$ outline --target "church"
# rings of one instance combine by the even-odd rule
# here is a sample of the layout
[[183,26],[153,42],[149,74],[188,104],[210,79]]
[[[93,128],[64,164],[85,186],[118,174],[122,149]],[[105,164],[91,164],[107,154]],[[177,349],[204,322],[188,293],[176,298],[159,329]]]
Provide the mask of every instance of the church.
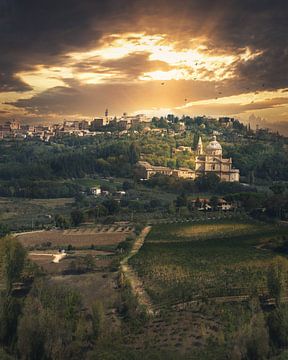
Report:
[[213,140],[208,144],[204,152],[201,136],[199,139],[197,147],[197,155],[195,161],[195,177],[205,174],[214,173],[219,176],[220,180],[227,182],[239,182],[240,175],[239,170],[232,167],[232,158],[226,159],[222,157],[222,147],[218,141],[216,140],[216,136],[213,136]]
[[220,179],[220,181],[227,182],[239,182],[240,175],[239,170],[232,167],[232,158],[226,159],[222,157],[222,147],[216,139],[215,135],[212,141],[210,141],[204,152],[201,136],[199,139],[196,152],[195,166],[195,170],[187,168],[172,169],[172,168],[161,166],[155,166],[146,161],[138,161],[134,169],[135,175],[138,179],[147,180],[157,174],[169,176],[173,176],[178,178],[195,180],[198,177],[204,174],[215,173]]

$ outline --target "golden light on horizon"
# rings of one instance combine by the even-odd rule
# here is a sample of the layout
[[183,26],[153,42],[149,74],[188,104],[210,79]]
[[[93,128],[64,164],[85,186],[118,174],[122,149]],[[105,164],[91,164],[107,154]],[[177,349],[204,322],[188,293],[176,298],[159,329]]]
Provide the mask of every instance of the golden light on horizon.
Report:
[[[232,53],[208,48],[205,37],[193,38],[183,45],[164,34],[149,35],[141,32],[137,33],[114,34],[103,37],[97,44],[81,51],[64,53],[61,64],[51,66],[40,64],[30,71],[23,71],[16,74],[22,81],[31,86],[33,90],[23,93],[10,93],[0,94],[0,101],[4,99],[7,103],[35,96],[40,93],[59,87],[68,89],[74,86],[81,88],[87,86],[107,85],[106,89],[112,93],[112,98],[107,96],[112,103],[118,87],[127,101],[128,106],[132,106],[134,113],[136,108],[159,114],[159,108],[178,112],[185,111],[192,113],[196,107],[203,109],[222,107],[231,108],[236,105],[245,106],[254,103],[254,111],[262,111],[255,105],[267,101],[269,111],[284,106],[275,104],[270,99],[277,97],[282,104],[288,96],[280,91],[260,91],[256,94],[252,93],[233,94],[229,89],[223,94],[216,86],[226,86],[224,81],[237,82],[237,73],[236,69],[238,64],[247,62],[261,55],[260,51],[252,51],[247,47]],[[130,92],[121,85],[126,85],[131,88],[136,85],[137,92]],[[197,89],[201,89],[204,85],[207,89],[206,94],[202,91],[199,97]],[[5,105],[5,109],[13,111],[13,105]],[[177,85],[182,82],[187,81],[187,85]],[[173,86],[166,87],[170,81]],[[179,97],[179,88],[183,93]],[[139,86],[143,86],[144,94]],[[160,86],[154,86],[158,81]],[[153,102],[148,98],[153,96]],[[147,90],[151,86],[152,91]]]

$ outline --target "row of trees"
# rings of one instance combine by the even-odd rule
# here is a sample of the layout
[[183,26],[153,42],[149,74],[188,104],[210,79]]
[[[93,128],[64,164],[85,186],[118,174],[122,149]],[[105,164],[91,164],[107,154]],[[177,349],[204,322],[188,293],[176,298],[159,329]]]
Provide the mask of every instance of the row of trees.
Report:
[[[60,151],[54,151],[54,145],[48,145],[44,149],[38,144],[23,143],[21,146],[21,151],[27,147],[33,155],[28,156],[25,150],[22,155],[14,155],[17,147],[14,143],[6,152],[7,154],[0,159],[0,180],[12,181],[13,180],[48,180],[60,178],[78,178],[86,175],[98,173],[109,175],[122,176],[131,176],[132,172],[132,166],[139,160],[139,150],[134,142],[122,141],[118,139],[113,141],[108,141],[98,144],[81,148],[65,147]],[[42,151],[37,153],[38,145]]]
[[[79,293],[69,288],[49,283],[37,275],[37,270],[31,273],[31,266],[26,256],[26,252],[20,243],[13,237],[1,237],[0,242],[0,354],[0,359],[47,360],[84,359],[84,354],[104,336],[104,309],[102,303],[96,300],[92,305],[91,314],[83,313],[83,304]],[[33,286],[28,295],[16,296],[15,289],[15,283],[24,283],[25,278],[29,274],[35,278]]]

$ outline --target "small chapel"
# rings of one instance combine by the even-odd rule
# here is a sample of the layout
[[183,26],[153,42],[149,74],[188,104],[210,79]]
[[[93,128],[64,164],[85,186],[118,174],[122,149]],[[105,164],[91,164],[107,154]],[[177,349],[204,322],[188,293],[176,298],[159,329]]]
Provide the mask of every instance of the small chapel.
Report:
[[222,157],[222,148],[221,144],[217,141],[216,136],[213,136],[213,140],[209,142],[204,151],[201,136],[199,139],[197,147],[197,155],[195,161],[195,176],[197,177],[204,174],[214,173],[219,176],[221,181],[230,182],[239,182],[240,175],[239,170],[232,167],[232,158],[226,159]]

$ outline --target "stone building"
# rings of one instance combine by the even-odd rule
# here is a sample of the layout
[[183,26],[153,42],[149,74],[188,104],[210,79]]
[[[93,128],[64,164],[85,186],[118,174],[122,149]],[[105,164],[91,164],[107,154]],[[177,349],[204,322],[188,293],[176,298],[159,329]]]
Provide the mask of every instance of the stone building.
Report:
[[214,136],[212,141],[209,143],[204,152],[201,136],[199,139],[197,150],[197,154],[195,164],[195,173],[196,177],[197,177],[203,174],[214,173],[219,176],[221,181],[232,182],[238,182],[240,177],[239,170],[232,167],[232,158],[226,159],[222,157],[222,147],[218,141],[216,140],[216,136]]
[[239,170],[232,167],[232,158],[225,159],[222,155],[222,147],[216,139],[215,135],[210,143],[209,143],[204,151],[201,136],[199,139],[196,152],[195,166],[195,170],[187,168],[172,169],[172,168],[161,166],[155,166],[146,161],[139,161],[135,167],[135,174],[137,178],[146,180],[157,174],[175,177],[185,179],[194,179],[204,174],[214,173],[219,177],[221,181],[230,182],[238,182],[240,177]]
[[157,174],[159,174],[169,176],[173,176],[178,178],[189,179],[195,179],[195,174],[194,170],[187,168],[172,169],[172,168],[161,166],[154,166],[149,163],[150,162],[143,161],[139,161],[136,165],[134,171],[135,169],[135,174],[138,178],[147,180],[153,176]]

